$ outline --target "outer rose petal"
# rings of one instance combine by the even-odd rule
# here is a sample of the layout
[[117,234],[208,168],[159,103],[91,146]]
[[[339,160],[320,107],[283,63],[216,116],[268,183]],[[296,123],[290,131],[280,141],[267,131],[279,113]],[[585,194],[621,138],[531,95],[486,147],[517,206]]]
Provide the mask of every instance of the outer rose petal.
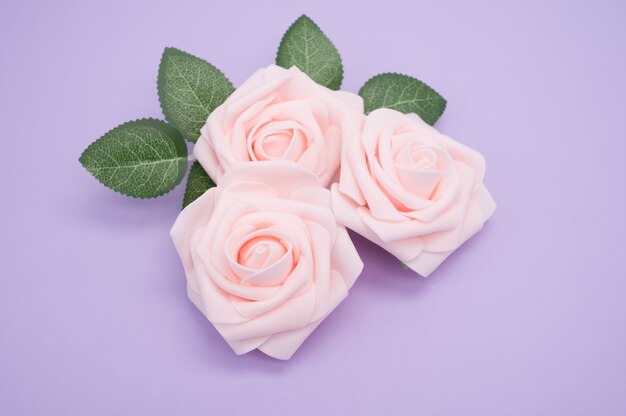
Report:
[[295,352],[322,321],[321,319],[298,330],[277,334],[269,338],[258,346],[258,349],[264,353],[275,358],[283,360],[287,360],[291,358]]
[[[257,348],[275,358],[288,359],[322,320],[343,300],[362,269],[363,265],[344,227],[336,223],[331,207],[329,191],[320,187],[320,179],[291,162],[280,161],[255,164],[238,163],[223,176],[219,186],[210,190],[182,211],[171,232],[177,250],[182,259],[187,277],[189,297],[219,332],[238,355]],[[269,227],[292,244],[297,261],[285,281],[278,281],[278,286],[248,286],[244,283],[250,273],[264,274],[266,269],[246,269],[233,262],[234,255],[227,251],[233,247],[234,253],[242,246],[230,243],[244,237],[249,239],[266,232],[264,227]],[[278,262],[263,266],[284,273],[284,257],[279,250]],[[232,276],[235,271],[249,274]],[[229,240],[231,234],[235,240]]]
[[193,154],[206,172],[215,181],[217,178],[222,176],[224,172],[220,162],[213,148],[205,138],[204,133],[203,134],[196,143],[193,150]]
[[[329,299],[331,302],[326,312],[317,319],[303,328],[296,330],[288,331],[271,336],[268,340],[258,347],[261,351],[275,358],[282,359],[289,359],[312,332],[348,294],[349,287],[343,286],[343,282],[338,275],[333,280],[334,284],[331,290],[331,295]],[[356,275],[349,276],[348,279],[354,282],[362,270],[362,263],[359,262],[360,266]]]
[[[434,270],[457,248],[478,231],[495,210],[495,203],[482,182],[485,170],[485,162],[481,154],[443,135],[414,115],[404,115],[394,110],[380,109],[370,113],[362,124],[353,124],[343,129],[342,168],[339,183],[331,187],[333,209],[338,222],[362,235],[387,250],[419,274],[427,276]],[[439,184],[430,199],[423,197],[424,203],[412,196],[409,189],[419,192],[419,187],[411,188],[415,184],[411,183],[404,185],[400,183],[394,160],[395,155],[410,143],[426,146],[441,152],[443,170]]]
[[220,183],[220,189],[225,188],[231,185],[243,182],[255,182],[263,184],[274,189],[280,198],[290,198],[294,192],[304,188],[314,188],[321,187],[321,182],[314,174],[298,167],[293,161],[281,161],[279,162],[265,162],[261,170],[257,164],[242,163],[223,177]]
[[338,229],[333,249],[331,262],[334,266],[334,270],[344,279],[344,283],[347,289],[351,288],[360,274],[363,268],[363,264],[359,257],[346,229],[342,227]]
[[[250,126],[243,128],[246,123],[257,123],[263,120],[294,120],[312,119],[309,112],[320,116],[318,128],[308,122],[308,131],[317,138],[310,143],[297,162],[320,177],[324,186],[328,185],[335,177],[339,167],[340,155],[341,118],[348,113],[354,113],[362,117],[363,111],[363,99],[357,95],[341,91],[333,91],[316,83],[296,67],[286,69],[273,65],[257,71],[247,80],[221,105],[210,114],[193,151],[197,159],[215,182],[219,183],[225,172],[238,162],[254,163],[255,158],[250,157],[250,149],[247,142]],[[270,115],[281,103],[285,109],[276,119],[276,114]],[[289,104],[299,102],[298,106]]]
[[214,209],[215,189],[211,188],[200,197],[187,206],[185,210],[179,215],[172,228],[170,234],[182,262],[188,279],[188,283],[196,292],[199,291],[195,277],[195,272],[191,254],[190,242],[195,232],[204,222],[208,221]]
[[[457,247],[461,245],[481,229],[487,219],[491,217],[496,208],[495,202],[484,185],[481,186],[471,202],[472,209],[468,210],[468,214],[464,220],[463,231],[459,238]],[[423,276],[427,276],[439,266],[456,248],[447,251],[439,252],[426,250],[420,255],[411,260],[404,261],[406,265]]]

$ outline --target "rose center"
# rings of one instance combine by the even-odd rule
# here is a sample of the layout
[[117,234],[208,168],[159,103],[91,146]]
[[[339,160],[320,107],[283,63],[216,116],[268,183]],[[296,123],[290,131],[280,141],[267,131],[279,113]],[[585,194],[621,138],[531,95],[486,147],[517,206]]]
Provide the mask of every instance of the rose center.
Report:
[[267,160],[289,160],[296,161],[307,147],[308,141],[303,126],[296,122],[292,121],[270,121],[252,129],[248,136],[248,151],[252,160],[264,161]]
[[276,286],[282,284],[295,266],[292,244],[280,231],[269,228],[262,228],[254,231],[244,230],[244,234],[234,233],[227,242],[225,248],[230,266],[237,282],[245,285],[264,286]]
[[430,149],[417,146],[413,145],[410,150],[410,159],[412,168],[418,170],[428,170],[434,168],[437,160],[436,154]]
[[429,199],[432,197],[440,181],[442,174],[438,166],[439,158],[436,150],[432,148],[424,146],[416,140],[407,144],[395,155],[394,160],[398,178],[402,186],[409,192],[424,198]]
[[238,255],[238,262],[246,267],[259,270],[273,264],[281,258],[287,251],[286,247],[279,242],[276,238],[270,237],[257,237],[249,240],[241,246]]

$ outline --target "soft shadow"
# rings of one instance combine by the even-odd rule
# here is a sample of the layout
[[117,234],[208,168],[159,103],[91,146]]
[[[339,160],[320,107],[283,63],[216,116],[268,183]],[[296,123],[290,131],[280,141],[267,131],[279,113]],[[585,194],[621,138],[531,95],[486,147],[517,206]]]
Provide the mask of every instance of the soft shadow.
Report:
[[422,278],[411,270],[405,268],[401,262],[382,248],[354,232],[350,231],[350,235],[364,264],[364,271],[358,279],[353,290],[361,290],[382,292],[389,293],[402,297],[413,297],[423,289]]
[[[196,307],[187,299],[186,314],[193,327],[193,333],[198,335],[193,338],[193,343],[189,342],[185,342],[186,346],[194,347],[193,355],[204,361],[207,365],[207,367],[213,369],[217,367],[223,368],[230,373],[234,372],[245,373],[253,372],[268,373],[282,373],[290,369],[286,361],[278,360],[270,357],[257,350],[238,356],[235,353],[212,325]],[[295,362],[295,356],[288,362]]]
[[95,188],[88,193],[81,193],[69,207],[73,222],[80,223],[90,227],[98,226],[123,229],[152,227],[156,224],[172,224],[181,209],[183,187],[182,185],[165,195],[157,198],[147,199],[140,199],[128,197],[104,188],[100,189]]
[[[477,247],[483,240],[492,237],[492,228],[487,224],[482,231],[469,240],[443,263],[429,278],[424,278],[409,270],[404,270],[400,262],[381,248],[351,231],[351,236],[365,264],[365,271],[358,279],[349,296],[331,313],[309,337],[289,361],[276,360],[256,350],[238,357],[231,349],[218,332],[194,305],[186,299],[185,313],[193,327],[190,331],[198,336],[193,338],[194,342],[186,342],[193,355],[206,362],[209,368],[221,368],[230,373],[268,373],[279,374],[296,370],[299,365],[305,365],[332,348],[332,343],[336,333],[347,327],[359,317],[363,303],[370,302],[372,297],[377,297],[382,293],[387,297],[397,297],[404,302],[412,301],[421,296],[425,296],[429,288],[448,279],[459,278],[458,269],[472,256],[476,255]],[[182,289],[178,288],[173,296],[179,297]]]
[[365,265],[364,271],[355,284],[355,288],[398,296],[403,298],[421,296],[429,289],[450,279],[458,278],[458,270],[465,264],[469,264],[469,259],[478,255],[478,247],[485,244],[485,241],[494,239],[493,232],[493,218],[484,225],[483,229],[463,244],[455,251],[428,277],[423,277],[409,269],[405,269],[401,262],[382,248],[350,230],[350,235]]
[[494,244],[495,238],[495,231],[498,227],[493,225],[494,220],[492,217],[483,227],[480,231],[464,243],[447,258],[426,280],[433,285],[451,279],[466,278],[472,275],[471,271],[464,273],[460,276],[459,270],[467,270],[470,265],[480,256],[484,258],[487,255],[484,250],[488,241]]

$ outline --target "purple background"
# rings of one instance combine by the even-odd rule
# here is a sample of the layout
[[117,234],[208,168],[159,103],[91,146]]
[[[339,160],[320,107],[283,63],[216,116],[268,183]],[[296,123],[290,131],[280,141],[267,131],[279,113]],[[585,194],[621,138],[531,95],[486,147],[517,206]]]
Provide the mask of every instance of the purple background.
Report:
[[[1,415],[345,415],[626,415],[626,222],[625,218],[626,92],[626,4],[622,1],[453,2],[317,1],[303,2],[152,1],[62,2],[3,1],[0,7],[0,90],[3,152],[1,181],[0,406]],[[319,327],[290,362],[279,362],[255,352],[238,358],[186,298],[183,271],[168,234],[180,206],[183,187],[158,200],[132,200],[107,190],[82,169],[76,158],[89,143],[119,123],[144,116],[161,117],[156,94],[157,67],[164,46],[175,46],[210,60],[238,85],[257,68],[271,63],[284,30],[303,12],[315,19],[339,48],[345,65],[344,90],[356,91],[370,76],[383,71],[407,72],[426,81],[448,99],[449,106],[438,125],[440,130],[484,153],[488,162],[486,182],[500,207],[481,233],[465,245],[428,279],[418,278],[376,246],[356,237],[366,268],[347,300]]]

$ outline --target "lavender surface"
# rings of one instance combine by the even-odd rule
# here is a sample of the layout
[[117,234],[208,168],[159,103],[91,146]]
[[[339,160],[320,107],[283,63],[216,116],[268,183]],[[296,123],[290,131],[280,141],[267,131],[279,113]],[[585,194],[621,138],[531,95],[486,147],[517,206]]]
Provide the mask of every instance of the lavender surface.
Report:
[[[625,206],[626,103],[626,3],[615,1],[451,2],[379,1],[239,2],[213,1],[3,2],[0,7],[0,113],[3,150],[0,257],[0,415],[333,415],[626,415],[626,225]],[[168,233],[180,209],[183,187],[157,200],[131,200],[102,187],[77,161],[82,149],[109,129],[130,119],[161,116],[156,91],[157,69],[163,47],[174,46],[210,60],[237,85],[259,67],[272,63],[283,32],[302,12],[314,19],[334,42],[343,57],[345,90],[356,92],[367,79],[380,72],[404,72],[426,81],[449,101],[438,129],[485,154],[488,163],[486,183],[500,206],[485,228],[453,255],[429,279],[420,279],[375,245],[355,236],[366,269],[346,300],[317,330],[289,362],[279,362],[256,352],[238,358],[186,297],[184,274]]]

